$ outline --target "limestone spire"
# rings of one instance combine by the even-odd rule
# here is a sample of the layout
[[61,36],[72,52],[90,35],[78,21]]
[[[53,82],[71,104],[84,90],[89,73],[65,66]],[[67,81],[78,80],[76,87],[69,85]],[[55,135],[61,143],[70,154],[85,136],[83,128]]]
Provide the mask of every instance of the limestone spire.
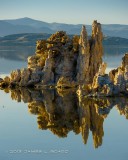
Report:
[[100,41],[102,41],[103,35],[101,27],[101,24],[96,21],[98,20],[94,20],[92,26],[92,38],[96,38]]
[[79,43],[80,45],[85,48],[86,47],[88,42],[88,38],[86,28],[84,24],[82,27]]
[[88,77],[89,61],[90,57],[89,48],[90,50],[88,38],[86,28],[83,24],[82,29],[79,41],[79,53],[77,61],[77,70],[78,68],[77,75],[77,81],[80,83],[84,83],[88,81]]
[[80,49],[80,53],[83,54],[87,54],[89,51],[89,46],[88,37],[85,25],[83,25],[82,28],[80,37],[79,41]]

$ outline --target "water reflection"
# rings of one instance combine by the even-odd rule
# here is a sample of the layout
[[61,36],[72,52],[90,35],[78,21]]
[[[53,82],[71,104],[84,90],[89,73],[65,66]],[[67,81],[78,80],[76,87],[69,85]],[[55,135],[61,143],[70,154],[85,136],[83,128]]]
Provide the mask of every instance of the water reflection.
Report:
[[9,60],[22,61],[26,61],[27,57],[33,54],[34,54],[35,50],[35,46],[25,46],[21,45],[21,46],[16,45],[14,46],[0,46],[0,58],[4,58]]
[[[22,61],[26,61],[28,56],[32,56],[35,52],[36,46],[35,47],[36,42],[35,44],[36,40],[32,46],[32,44],[27,46],[23,45],[17,45],[19,44],[13,45],[0,45],[0,58],[4,58],[9,60]],[[118,56],[120,61],[121,59],[123,54],[124,55],[127,51],[128,53],[128,45],[105,45],[103,42],[104,53],[104,57],[110,57],[112,58],[117,57],[118,59]],[[116,63],[118,62],[113,61]],[[109,64],[109,61],[108,62]]]
[[7,89],[3,90],[7,93],[10,93],[11,95],[12,100],[17,100],[15,101],[19,102],[23,101],[24,103],[28,103],[28,109],[31,114],[37,115],[37,121],[39,130],[40,129],[45,130],[49,129],[51,132],[59,137],[67,137],[69,132],[72,131],[76,134],[81,134],[83,141],[84,144],[87,144],[88,139],[89,135],[89,132],[92,132],[94,147],[97,148],[102,145],[103,138],[104,134],[103,126],[104,120],[107,116],[112,108],[116,107],[120,114],[120,115],[124,115],[128,120],[128,99],[124,98],[125,97],[115,98],[102,98],[96,99],[92,98],[78,97],[77,96],[73,90],[67,90],[66,92],[62,92],[58,90],[35,90],[24,88],[20,89],[13,89],[11,90]]

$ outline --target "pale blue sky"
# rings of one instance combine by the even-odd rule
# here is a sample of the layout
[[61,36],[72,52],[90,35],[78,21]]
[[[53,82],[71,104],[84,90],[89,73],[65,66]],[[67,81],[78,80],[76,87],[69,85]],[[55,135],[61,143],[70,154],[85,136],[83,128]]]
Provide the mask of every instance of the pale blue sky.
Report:
[[91,24],[94,19],[97,19],[100,23],[105,24],[128,24],[128,0],[0,0],[0,20],[3,19],[13,19],[25,17],[29,17],[35,19],[48,22],[57,22],[75,24]]

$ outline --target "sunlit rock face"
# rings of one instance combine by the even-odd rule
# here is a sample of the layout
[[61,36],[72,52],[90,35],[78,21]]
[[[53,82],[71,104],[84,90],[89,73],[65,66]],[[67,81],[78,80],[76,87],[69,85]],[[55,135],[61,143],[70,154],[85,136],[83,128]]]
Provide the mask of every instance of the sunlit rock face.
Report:
[[81,84],[90,82],[89,81],[89,69],[90,65],[89,67],[90,63],[89,65],[90,59],[90,48],[88,38],[87,32],[85,26],[83,26],[82,29],[79,41],[79,53],[77,61],[77,81]]
[[90,57],[91,55],[90,62],[90,82],[92,82],[95,75],[98,71],[101,64],[102,64],[103,48],[102,42],[103,36],[103,34],[101,28],[101,24],[99,23],[96,22],[98,21],[94,21],[92,25],[92,36],[90,40]]
[[120,115],[124,115],[128,120],[128,102],[127,98],[122,97],[120,98],[93,98],[77,97],[75,91],[71,90],[66,92],[64,91],[49,89],[50,90],[35,90],[29,89],[22,87],[24,88],[16,89],[5,89],[6,94],[7,93],[11,92],[10,93],[12,100],[17,100],[15,101],[19,102],[23,101],[24,103],[28,103],[28,111],[32,114],[36,115],[37,117],[38,128],[44,130],[50,130],[52,133],[61,138],[63,137],[67,137],[69,132],[72,131],[76,134],[81,134],[83,141],[84,144],[87,144],[90,131],[92,132],[92,136],[94,147],[97,148],[102,145],[104,133],[103,124],[109,113],[113,107],[117,108],[117,111],[118,109]]
[[36,50],[36,54],[28,58],[28,68],[18,69],[11,72],[10,76],[5,77],[5,78],[0,80],[0,87],[3,88],[29,87],[33,87],[37,89],[52,88],[58,88],[61,90],[63,90],[71,88],[75,88],[78,96],[89,96],[93,97],[108,96],[120,96],[128,94],[128,53],[123,57],[121,66],[116,69],[112,70],[108,75],[105,72],[107,65],[106,63],[102,61],[103,51],[103,47],[102,43],[103,35],[100,23],[95,20],[92,25],[92,35],[88,38],[86,27],[82,25],[82,30],[80,36],[69,36],[63,31],[59,31],[52,35],[46,40],[41,40],[37,41]]
[[109,74],[105,74],[105,72],[107,64],[103,62],[100,66],[99,69],[99,70],[94,77],[92,85],[92,89],[91,94],[93,96],[112,96],[113,92],[113,85],[111,81],[109,76],[107,75]]
[[48,53],[48,57],[45,62],[45,65],[43,71],[43,75],[41,83],[43,85],[58,84],[64,85],[58,82],[62,81],[62,78],[66,80],[70,84],[74,79],[75,81],[76,67],[76,63],[78,51],[78,46],[77,49],[75,45],[78,45],[78,41],[77,38],[75,44],[74,42],[75,37],[74,37],[71,39],[67,36],[65,32],[61,31],[52,35],[48,40],[49,44],[48,46],[49,48]]
[[111,79],[114,84],[115,88],[117,91],[117,92],[121,92],[127,94],[128,94],[128,53],[126,53],[122,59],[122,63],[121,66],[120,66],[115,70],[110,71],[110,72],[109,74]]
[[11,75],[10,76],[10,81],[6,81],[6,84],[10,85],[11,87],[14,86],[40,86],[49,86],[53,85],[59,87],[66,88],[75,87],[79,85],[84,84],[92,83],[93,78],[97,71],[102,61],[102,34],[101,27],[100,23],[96,23],[98,22],[94,20],[92,30],[92,35],[90,40],[88,40],[87,32],[85,26],[82,27],[82,29],[80,37],[78,36],[73,36],[72,38],[67,35],[66,32],[62,31],[56,32],[55,34],[51,35],[51,37],[46,40],[42,40],[38,41],[37,40],[36,51],[35,55],[28,57],[28,68],[26,68],[19,70],[12,71]]
[[88,41],[88,37],[87,32],[85,26],[82,27],[82,29],[79,42],[79,53],[77,63],[77,69],[78,67],[77,76],[77,81],[81,84],[87,84],[92,83],[94,77],[96,73],[97,73],[102,62],[103,50],[102,42],[103,36],[101,28],[101,24],[96,21],[94,21],[92,25],[92,35],[90,39]]
[[92,89],[91,95],[94,96],[117,96],[128,95],[128,54],[125,54],[123,58],[122,57],[122,62],[121,66],[116,69],[112,70],[109,74],[105,74],[105,69],[103,63],[102,65],[99,69],[99,70],[95,76],[93,80]]

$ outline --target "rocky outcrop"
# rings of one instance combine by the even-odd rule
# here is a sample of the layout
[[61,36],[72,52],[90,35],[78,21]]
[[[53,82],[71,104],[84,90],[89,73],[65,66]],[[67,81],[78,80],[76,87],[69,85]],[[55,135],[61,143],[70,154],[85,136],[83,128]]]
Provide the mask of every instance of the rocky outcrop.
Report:
[[127,90],[128,78],[128,52],[127,55],[126,53],[122,59],[122,63],[120,67],[119,67],[115,70],[110,71],[110,73],[109,74],[111,79],[115,86],[116,86],[122,91],[123,91]]
[[103,48],[102,43],[103,36],[101,28],[101,24],[95,20],[92,25],[92,34],[90,38],[88,37],[85,25],[84,27],[83,25],[80,37],[78,36],[69,37],[64,31],[60,31],[55,33],[51,37],[46,40],[41,40],[37,41],[36,52],[34,56],[28,57],[28,67],[23,69],[19,69],[12,71],[9,77],[6,77],[2,80],[0,80],[0,86],[4,88],[5,87],[26,87],[45,88],[52,87],[60,88],[60,91],[69,88],[76,88],[77,92],[79,96],[107,96],[124,95],[128,94],[128,53],[123,58],[122,65],[116,69],[112,70],[109,74],[105,74],[105,70],[108,64],[102,61],[103,52]]
[[128,95],[128,54],[125,54],[123,58],[122,57],[122,62],[121,66],[116,69],[113,70],[108,73],[110,74],[105,74],[105,67],[104,62],[99,69],[98,73],[95,76],[93,80],[92,87],[92,91],[90,95],[93,96],[117,96]]
[[94,77],[97,72],[98,72],[100,64],[102,63],[103,50],[102,41],[103,37],[101,29],[101,24],[96,21],[94,21],[92,27],[92,35],[90,39],[88,41],[88,37],[87,32],[85,26],[82,27],[82,29],[79,42],[79,53],[77,63],[77,81],[81,84],[87,84],[92,83]]
[[37,41],[36,52],[34,56],[28,57],[28,68],[14,71],[13,70],[9,78],[10,79],[6,84],[6,85],[13,86],[23,86],[21,87],[35,86],[35,84],[37,88],[45,86],[55,86],[64,88],[75,87],[79,85],[84,84],[92,83],[92,80],[96,73],[100,64],[102,61],[102,36],[101,25],[95,21],[94,20],[91,39],[89,41],[87,34],[85,26],[82,27],[81,36],[79,37],[77,36],[69,37],[65,32],[61,31],[55,33],[55,34],[51,35],[51,37],[46,40],[43,40]]

